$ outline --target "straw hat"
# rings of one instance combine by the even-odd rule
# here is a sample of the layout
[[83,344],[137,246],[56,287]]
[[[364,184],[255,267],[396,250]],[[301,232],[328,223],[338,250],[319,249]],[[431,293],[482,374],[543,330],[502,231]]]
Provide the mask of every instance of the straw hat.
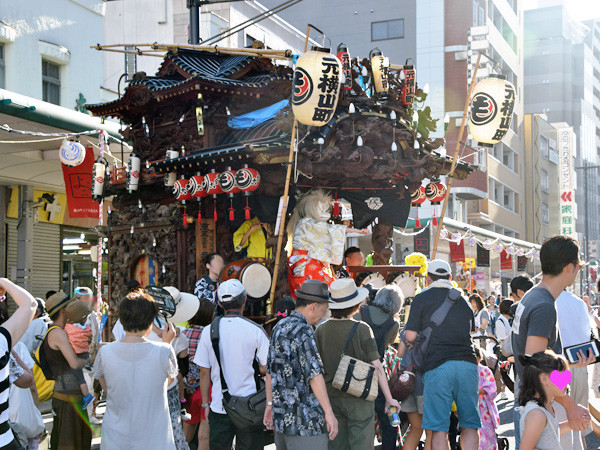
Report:
[[72,300],[67,294],[62,291],[59,291],[48,298],[46,302],[46,310],[49,316],[51,316],[57,312],[65,307]]
[[345,309],[357,305],[367,298],[369,294],[368,289],[361,287],[356,287],[355,281],[351,278],[344,278],[333,281],[330,286],[329,307],[331,309]]
[[172,317],[168,317],[167,321],[173,324],[186,322],[192,318],[197,313],[199,306],[199,299],[194,295],[180,291],[176,288],[172,286],[165,286],[164,289],[168,291],[171,296],[173,297],[176,308],[175,312]]

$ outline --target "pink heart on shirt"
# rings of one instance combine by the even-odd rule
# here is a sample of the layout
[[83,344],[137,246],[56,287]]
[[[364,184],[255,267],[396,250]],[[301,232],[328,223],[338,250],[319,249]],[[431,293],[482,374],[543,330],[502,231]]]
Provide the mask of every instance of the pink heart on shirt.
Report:
[[555,384],[561,391],[565,387],[571,382],[572,378],[572,374],[570,370],[566,370],[562,372],[558,371],[559,370],[555,370],[551,372],[550,377],[551,382]]

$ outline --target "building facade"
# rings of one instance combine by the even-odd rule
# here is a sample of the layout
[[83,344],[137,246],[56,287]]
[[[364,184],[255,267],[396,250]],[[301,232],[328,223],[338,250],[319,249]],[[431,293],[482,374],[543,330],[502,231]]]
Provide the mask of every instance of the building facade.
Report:
[[575,152],[575,164],[577,176],[576,202],[578,206],[576,231],[581,242],[595,242],[600,238],[598,180],[598,172],[596,168],[584,169],[600,164],[600,28],[597,22],[579,23],[570,18],[565,5],[553,1],[558,5],[525,11],[526,34],[525,39],[526,70],[525,85],[525,103],[527,113],[547,115],[549,122],[565,122],[572,126],[576,137]]
[[[86,101],[101,101],[110,98],[102,88],[103,74],[103,56],[88,47],[103,40],[102,33],[106,2],[99,0],[33,0],[25,2],[3,2],[0,7],[0,124],[28,133],[76,133],[92,130],[104,129],[117,138],[119,126],[90,117],[83,107]],[[62,289],[69,291],[79,285],[94,287],[93,264],[90,258],[90,248],[98,242],[97,234],[86,229],[97,224],[98,219],[72,219],[68,213],[63,176],[58,151],[63,137],[10,133],[0,130],[0,276],[12,279],[42,299],[47,291]],[[98,144],[98,138],[81,136],[80,141],[85,146]]]

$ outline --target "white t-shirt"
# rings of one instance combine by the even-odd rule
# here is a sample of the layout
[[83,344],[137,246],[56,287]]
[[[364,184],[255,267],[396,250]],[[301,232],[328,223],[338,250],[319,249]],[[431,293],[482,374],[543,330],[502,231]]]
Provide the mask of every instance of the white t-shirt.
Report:
[[[171,343],[171,346],[173,347],[176,356],[184,350],[189,348],[189,339],[184,334],[180,332],[179,336],[176,336]],[[112,331],[114,336],[117,341],[121,340],[125,336],[125,332],[122,325],[119,319],[115,324]],[[152,329],[146,338],[150,341],[157,342],[163,342],[161,337],[159,337]],[[176,379],[167,387],[170,389],[178,383]],[[159,323],[164,326],[164,321],[161,319],[159,319]]]
[[20,341],[25,345],[30,354],[34,353],[40,345],[43,339],[48,328],[48,324],[43,317],[39,317],[33,320],[26,331],[23,335]]
[[102,427],[101,449],[145,450],[147,449],[176,450],[174,441],[167,398],[167,378],[175,377],[178,371],[175,355],[172,347],[165,343],[147,342],[131,343],[113,342],[100,348],[94,364],[94,375],[97,380],[103,375],[107,385],[107,397],[106,410]]
[[511,326],[508,319],[500,314],[496,322],[496,336],[499,342],[504,341],[510,334],[511,330]]
[[590,341],[591,331],[589,316],[586,304],[580,298],[569,292],[563,291],[556,300],[556,305],[558,325],[563,348],[584,343]]
[[[252,364],[255,354],[260,366],[266,366],[269,344],[269,340],[265,331],[257,324],[245,318],[235,316],[233,317],[223,317],[220,322],[219,345],[221,362],[223,366],[223,373],[231,395],[240,396],[246,396],[256,393],[256,386]],[[193,361],[198,366],[211,369],[212,388],[211,393],[211,411],[220,414],[226,413],[222,405],[223,400],[219,366],[212,346],[210,325],[203,330]]]

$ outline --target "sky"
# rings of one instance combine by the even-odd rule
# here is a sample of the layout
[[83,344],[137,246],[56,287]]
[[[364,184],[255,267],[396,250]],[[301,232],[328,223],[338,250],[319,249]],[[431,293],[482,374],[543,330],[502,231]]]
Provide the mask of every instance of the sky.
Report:
[[[578,20],[584,20],[594,18],[600,18],[600,0],[564,0],[573,19]],[[523,0],[523,5],[524,9],[530,9],[547,4],[554,4],[559,3],[559,1],[553,0]]]

